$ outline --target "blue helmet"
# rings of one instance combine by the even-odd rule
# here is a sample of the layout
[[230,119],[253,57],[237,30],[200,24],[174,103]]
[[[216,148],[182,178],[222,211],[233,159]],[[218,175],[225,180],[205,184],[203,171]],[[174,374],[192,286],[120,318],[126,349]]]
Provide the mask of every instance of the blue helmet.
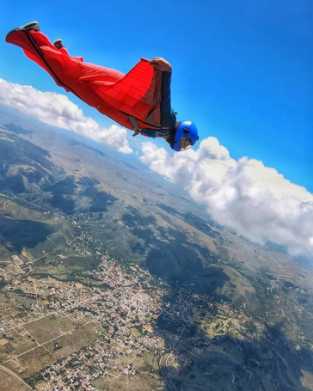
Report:
[[199,139],[198,132],[196,125],[191,121],[187,120],[188,121],[184,121],[180,122],[176,129],[175,138],[174,144],[173,144],[172,148],[177,151],[179,151],[186,148],[186,146],[190,145],[194,145],[197,141]]

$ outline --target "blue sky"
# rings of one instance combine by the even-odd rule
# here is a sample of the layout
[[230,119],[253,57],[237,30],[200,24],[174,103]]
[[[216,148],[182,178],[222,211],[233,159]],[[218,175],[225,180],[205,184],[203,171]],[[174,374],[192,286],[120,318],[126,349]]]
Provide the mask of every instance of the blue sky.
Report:
[[[33,2],[3,0],[0,6],[0,33],[3,38],[10,29],[30,20],[40,20],[43,31],[52,39],[62,37],[69,51],[75,55],[82,55],[86,61],[110,66],[126,72],[142,57],[164,56],[173,64],[172,99],[173,106],[183,120],[190,118],[197,122],[201,137],[216,136],[230,151],[234,157],[247,156],[263,161],[266,165],[275,167],[289,179],[313,191],[313,113],[312,109],[313,93],[313,4],[311,0],[277,0],[273,1],[257,0],[221,0],[217,1],[199,0],[187,1],[183,0],[135,1],[91,1],[73,1]],[[0,46],[0,77],[9,81],[32,85],[39,89],[62,92],[47,75],[23,56],[20,50],[1,41]],[[84,112],[102,122],[106,122],[100,115],[72,96],[72,100],[83,108]]]

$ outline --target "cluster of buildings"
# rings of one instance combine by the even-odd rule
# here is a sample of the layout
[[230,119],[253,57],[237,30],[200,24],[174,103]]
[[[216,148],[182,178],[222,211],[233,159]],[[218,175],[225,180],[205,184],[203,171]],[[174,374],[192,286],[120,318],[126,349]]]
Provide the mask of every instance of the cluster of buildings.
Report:
[[97,339],[94,343],[49,366],[41,372],[44,381],[37,385],[37,390],[77,390],[88,391],[95,390],[93,383],[95,379],[116,376],[135,376],[139,370],[136,366],[136,360],[148,352],[156,353],[164,350],[164,344],[161,338],[154,334],[153,324],[159,315],[160,309],[160,302],[162,293],[158,287],[151,281],[151,277],[138,267],[131,267],[130,271],[126,271],[118,264],[110,261],[104,256],[100,265],[97,270],[91,273],[97,283],[98,287],[93,287],[90,293],[90,300],[81,301],[76,308],[70,309],[74,316],[78,312],[93,320],[99,322],[100,327]]
[[[19,257],[12,260],[9,272],[16,277],[8,279],[8,271],[3,272],[3,277],[7,280],[6,292],[17,292],[24,297],[28,298],[31,304],[29,308],[27,318],[23,317],[15,323],[11,316],[6,319],[2,318],[0,322],[1,329],[6,336],[17,326],[21,329],[24,322],[52,315],[64,316],[74,321],[91,321],[98,325],[97,337],[88,345],[58,360],[34,375],[39,380],[36,384],[36,390],[45,391],[63,391],[74,390],[91,391],[97,389],[92,385],[97,378],[109,378],[121,376],[128,377],[136,376],[141,369],[137,366],[137,361],[143,358],[146,352],[158,356],[164,351],[164,342],[154,331],[154,324],[160,313],[163,292],[163,288],[153,280],[149,274],[137,266],[124,267],[103,255],[97,269],[87,273],[88,279],[93,284],[85,285],[80,282],[70,281],[62,281],[49,277],[37,279],[29,272],[23,272],[23,265],[30,260]],[[62,353],[66,346],[59,346],[56,341],[55,349]]]

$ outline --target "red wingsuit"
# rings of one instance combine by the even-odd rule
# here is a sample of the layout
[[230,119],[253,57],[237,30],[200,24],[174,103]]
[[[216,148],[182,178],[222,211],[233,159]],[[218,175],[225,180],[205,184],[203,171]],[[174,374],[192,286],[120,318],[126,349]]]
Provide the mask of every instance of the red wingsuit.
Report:
[[64,47],[60,49],[56,48],[41,31],[17,29],[7,34],[6,41],[21,47],[29,58],[37,63],[53,77],[57,84],[76,95],[84,101],[123,126],[133,130],[135,127],[149,129],[161,129],[161,112],[160,114],[162,72],[157,69],[147,60],[142,59],[126,75],[110,68],[98,66],[84,62],[82,58],[70,56]]

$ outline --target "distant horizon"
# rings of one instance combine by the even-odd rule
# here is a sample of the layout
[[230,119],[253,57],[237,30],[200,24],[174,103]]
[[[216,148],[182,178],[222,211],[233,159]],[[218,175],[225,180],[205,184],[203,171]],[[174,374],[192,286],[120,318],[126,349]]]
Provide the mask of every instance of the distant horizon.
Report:
[[[35,117],[30,113],[28,116],[30,120],[43,124],[43,125],[52,127],[61,131],[64,131],[77,137],[81,137],[83,139],[87,142],[96,143],[100,148],[105,147],[109,148],[112,152],[119,152],[114,145],[110,145],[102,142],[91,137],[85,134],[80,134],[68,128],[64,127],[59,127],[50,123],[45,122],[40,118]],[[10,111],[12,111],[19,116],[23,116],[28,115],[24,112],[19,111],[16,107],[6,105],[1,103],[0,99],[0,108]],[[312,189],[304,184],[293,182],[296,185],[302,187],[313,194],[313,182],[312,185]],[[137,152],[129,155],[130,159],[140,162],[140,159]],[[165,143],[159,140],[154,140],[155,143],[160,147],[166,148],[167,147]],[[135,141],[135,147],[137,139],[130,139],[131,146]],[[284,178],[292,183],[291,179],[284,175]],[[252,158],[254,157],[247,156],[247,158]],[[143,141],[147,141],[146,137]],[[231,155],[234,159],[236,157]],[[269,167],[274,169],[276,167]],[[143,166],[147,166],[144,163]],[[123,153],[120,154],[125,156]]]

